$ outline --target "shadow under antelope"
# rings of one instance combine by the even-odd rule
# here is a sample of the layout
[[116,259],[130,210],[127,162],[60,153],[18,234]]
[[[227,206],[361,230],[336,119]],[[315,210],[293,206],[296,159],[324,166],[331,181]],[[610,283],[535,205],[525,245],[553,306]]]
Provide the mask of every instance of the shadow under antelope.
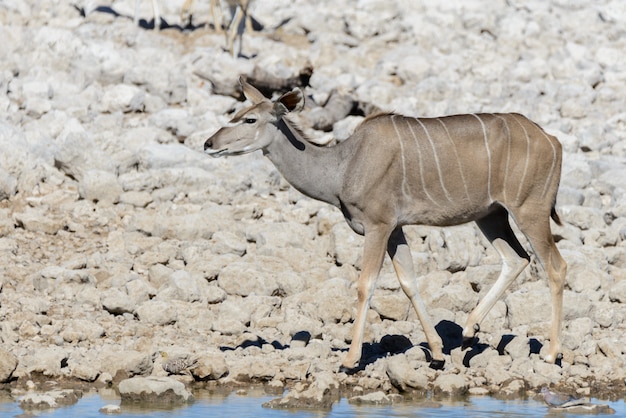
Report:
[[514,234],[508,220],[510,215],[531,244],[533,251],[547,272],[552,300],[552,323],[549,349],[544,359],[552,364],[560,357],[563,295],[566,265],[555,244],[550,227],[550,218],[561,223],[554,208],[560,178],[562,151],[559,141],[524,116],[517,114],[469,114],[432,118],[417,118],[391,114],[380,114],[365,118],[348,140],[331,147],[320,147],[312,144],[289,119],[289,113],[301,110],[304,104],[303,92],[296,89],[271,102],[245,80],[240,79],[244,94],[253,104],[238,112],[227,127],[222,128],[205,142],[204,151],[214,157],[239,155],[262,150],[289,183],[303,194],[339,208],[352,229],[365,237],[362,271],[358,280],[358,304],[352,340],[342,366],[350,370],[358,365],[361,356],[366,315],[385,254],[389,255],[402,288],[416,311],[432,353],[431,368],[443,368],[442,340],[436,331],[420,296],[410,251],[402,226],[417,224],[439,226],[449,226],[474,221],[502,258],[502,269],[494,285],[470,314],[463,330],[464,347],[470,346],[480,328],[479,324],[513,281],[529,263],[530,258]]

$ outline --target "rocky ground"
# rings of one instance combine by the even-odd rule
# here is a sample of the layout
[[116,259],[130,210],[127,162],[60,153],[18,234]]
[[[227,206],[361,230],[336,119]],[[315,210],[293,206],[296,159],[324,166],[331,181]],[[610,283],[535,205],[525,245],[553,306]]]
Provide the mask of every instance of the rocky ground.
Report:
[[[487,393],[516,396],[543,386],[560,386],[580,395],[624,397],[626,372],[626,112],[626,6],[622,0],[496,1],[463,0],[440,2],[369,0],[277,1],[252,3],[255,32],[246,33],[237,59],[224,50],[224,37],[208,28],[181,30],[181,0],[161,1],[163,17],[171,27],[156,32],[133,24],[134,1],[7,0],[0,2],[0,250],[0,380],[17,395],[52,381],[116,387],[125,378],[164,376],[162,351],[196,361],[184,381],[187,385],[242,386],[260,382],[277,394],[290,390],[272,406],[329,404],[337,393],[356,395],[377,392],[385,398],[397,393]],[[315,139],[346,138],[369,106],[415,116],[476,112],[521,112],[561,139],[565,151],[558,207],[564,226],[553,229],[569,267],[565,296],[564,356],[560,365],[548,365],[540,359],[549,331],[550,303],[546,276],[536,263],[522,275],[481,325],[480,342],[469,351],[460,350],[460,327],[500,271],[498,256],[472,224],[448,229],[417,227],[407,229],[424,299],[446,344],[446,370],[429,370],[421,328],[387,261],[372,302],[361,370],[351,375],[337,371],[350,342],[363,240],[346,226],[339,211],[293,191],[261,154],[215,160],[201,153],[204,140],[244,104],[235,97],[237,76],[259,74],[275,80],[296,79],[305,67],[313,71],[305,89],[312,107],[323,104],[335,91],[351,96],[361,106],[321,131],[306,120],[317,109],[304,109],[301,124]],[[193,23],[200,26],[210,19],[208,2],[199,1]],[[140,7],[141,19],[151,19],[150,1]]]

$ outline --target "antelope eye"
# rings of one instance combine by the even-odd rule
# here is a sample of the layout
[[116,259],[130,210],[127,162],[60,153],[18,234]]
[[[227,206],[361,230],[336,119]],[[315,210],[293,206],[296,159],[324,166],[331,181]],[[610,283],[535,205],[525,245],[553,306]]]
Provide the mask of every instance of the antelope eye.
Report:
[[243,121],[247,124],[252,124],[256,123],[256,119],[252,118],[247,118]]

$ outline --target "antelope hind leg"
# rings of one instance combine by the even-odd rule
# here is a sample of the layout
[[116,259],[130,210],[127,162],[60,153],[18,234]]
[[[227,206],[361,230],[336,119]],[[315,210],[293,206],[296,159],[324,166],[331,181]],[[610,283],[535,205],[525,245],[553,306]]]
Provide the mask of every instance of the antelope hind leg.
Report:
[[536,255],[547,273],[551,295],[552,303],[552,321],[549,350],[544,360],[549,363],[554,363],[561,358],[561,337],[563,301],[563,295],[567,266],[556,245],[550,229],[549,218],[546,217],[544,221],[530,220],[519,227],[526,235]]
[[508,219],[508,213],[503,207],[475,222],[499,254],[502,261],[502,267],[499,277],[486,295],[469,315],[462,333],[463,337],[463,350],[473,345],[476,333],[480,330],[480,324],[484,318],[495,304],[502,296],[507,289],[529,263],[530,258],[517,239],[510,226]]

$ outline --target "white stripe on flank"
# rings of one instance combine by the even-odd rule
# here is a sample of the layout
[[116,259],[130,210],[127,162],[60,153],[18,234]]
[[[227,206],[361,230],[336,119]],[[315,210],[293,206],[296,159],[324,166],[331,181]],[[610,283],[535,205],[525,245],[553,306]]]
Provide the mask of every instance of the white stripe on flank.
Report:
[[424,193],[428,198],[431,201],[436,205],[440,207],[442,206],[431,196],[427,189],[424,177],[423,162],[420,148],[420,144],[416,135],[412,127],[410,120],[407,117],[407,124],[411,133],[413,136],[417,151],[418,155],[418,162],[420,174],[420,178],[422,186]]
[[486,147],[486,151],[488,163],[488,180],[487,187],[488,197],[491,203],[493,201],[491,191],[492,164],[491,159],[491,153],[489,148],[487,135],[486,128],[481,118],[477,114],[472,114],[480,123],[483,131],[485,147]]
[[507,154],[504,173],[503,188],[503,196],[504,202],[507,202],[507,183],[510,161],[511,139],[511,133],[508,124],[507,120],[502,116],[498,114],[491,114],[504,122],[507,133]]
[[396,124],[395,119],[396,115],[392,115],[391,118],[392,123],[396,132],[397,137],[400,145],[401,154],[402,168],[402,175],[403,175],[401,188],[403,193],[407,198],[411,194],[408,192],[407,185],[406,164],[404,146],[401,135]]
[[437,170],[439,176],[440,184],[448,201],[452,203],[453,201],[449,193],[444,184],[443,177],[440,164],[435,145],[426,127],[419,118],[414,119],[419,123],[426,134],[427,138],[429,141],[432,149]]
[[459,170],[460,175],[462,180],[468,203],[471,201],[468,189],[466,180],[464,176],[461,161],[457,150],[456,143],[453,141],[445,123],[439,117],[437,119],[444,129],[446,133],[448,139],[452,146],[455,156]]
[[527,145],[526,159],[523,173],[519,181],[519,185],[517,194],[516,198],[516,202],[518,205],[521,193],[522,187],[524,184],[528,169],[529,165],[530,157],[530,140],[527,131],[521,122],[520,122],[515,114],[511,114],[514,119],[520,126],[524,132]]
[[547,178],[542,193],[542,197],[544,197],[550,184],[551,184],[555,168],[557,157],[557,151],[555,146],[553,142],[543,130],[543,129],[538,126],[537,127],[552,147],[553,154],[552,165],[551,163],[550,173]]

